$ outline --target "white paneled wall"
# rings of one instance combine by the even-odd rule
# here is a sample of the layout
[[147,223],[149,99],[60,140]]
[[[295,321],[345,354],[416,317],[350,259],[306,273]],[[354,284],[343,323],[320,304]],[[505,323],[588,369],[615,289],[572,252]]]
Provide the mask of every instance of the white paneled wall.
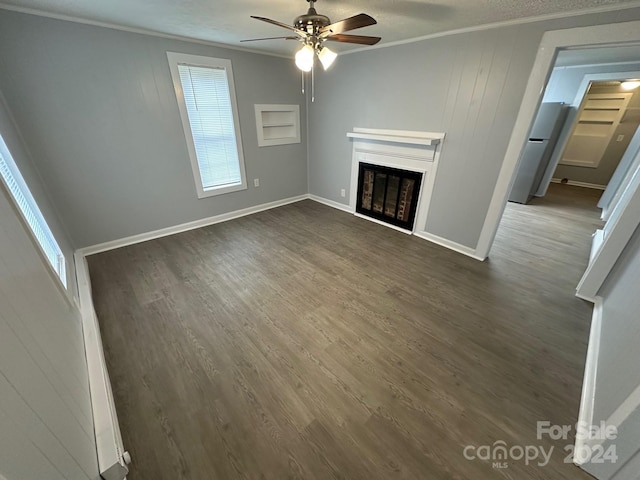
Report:
[[340,203],[346,203],[339,191],[349,188],[351,145],[345,134],[355,126],[385,129],[417,130],[446,133],[425,230],[430,234],[472,250],[477,246],[525,90],[544,31],[639,19],[640,9],[624,11],[566,18],[443,36],[412,43],[378,47],[340,56],[330,71],[316,76],[315,103],[309,107],[309,174],[309,193]]
[[79,312],[69,301],[16,211],[7,191],[0,185],[0,433],[0,480],[4,476],[8,480],[72,480],[99,479],[86,364]]

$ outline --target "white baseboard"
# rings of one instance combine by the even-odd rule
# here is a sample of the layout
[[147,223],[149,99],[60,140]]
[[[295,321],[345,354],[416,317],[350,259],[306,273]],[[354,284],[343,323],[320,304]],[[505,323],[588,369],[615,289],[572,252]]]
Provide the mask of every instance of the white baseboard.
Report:
[[227,221],[292,203],[310,198],[308,194],[297,196],[262,204],[251,207],[193,221],[157,230],[131,236],[83,248],[77,250],[77,253],[83,257],[126,246],[151,240]]
[[[581,187],[595,189],[604,191],[606,189],[606,185],[602,185],[583,182],[569,180],[563,183],[567,185],[568,185]],[[562,179],[552,178],[551,181],[553,183],[563,184]]]
[[575,295],[576,297],[589,302],[595,304],[596,300],[595,297],[592,297],[584,295],[578,292],[577,291]]
[[427,232],[414,232],[415,236],[439,245],[467,256],[480,261],[484,261],[486,259],[476,254],[476,250],[449,240]]
[[354,213],[349,205],[344,204],[315,195],[309,194],[308,198],[319,203],[350,213]]
[[[413,234],[419,238],[426,240],[480,261],[484,261],[485,258],[478,256],[475,250],[460,244],[426,232],[413,232]],[[412,234],[408,230],[399,228],[384,222],[379,221],[370,217],[358,214],[352,210],[349,206],[338,202],[314,195],[309,195],[308,198],[315,201],[326,205],[346,212],[355,214],[357,216],[383,225],[387,227],[393,228],[404,233]]]
[[372,217],[355,212],[354,215],[359,218],[376,223],[383,226],[400,232],[409,235],[413,233],[412,231],[405,229],[377,219]]
[[[594,405],[600,344],[602,319],[602,297],[597,297],[595,301],[589,338],[588,347],[583,380],[583,386],[578,421],[579,425],[593,425]],[[575,444],[575,451],[580,451],[584,447],[588,447],[586,439],[576,437]],[[575,458],[574,461],[577,465],[581,465]]]
[[74,256],[84,340],[89,382],[97,457],[100,476],[106,480],[124,480],[128,472],[127,464],[131,460],[124,448],[116,412],[113,394],[109,376],[106,365],[98,321],[93,305],[89,272],[86,260],[83,255],[76,253]]

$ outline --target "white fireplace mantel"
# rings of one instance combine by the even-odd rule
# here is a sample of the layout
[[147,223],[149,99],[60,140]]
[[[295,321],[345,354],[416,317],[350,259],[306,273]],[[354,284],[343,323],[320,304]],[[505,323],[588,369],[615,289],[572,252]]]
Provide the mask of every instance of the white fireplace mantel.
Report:
[[[353,148],[350,193],[350,210],[356,215],[361,217],[410,234],[424,232],[438,165],[441,147],[445,134],[441,133],[414,131],[356,128],[346,136],[353,139]],[[359,163],[367,163],[422,173],[423,177],[419,194],[414,226],[412,232],[357,213],[356,208],[358,185]]]
[[436,145],[440,143],[445,134],[436,134],[428,132],[403,131],[393,130],[382,130],[359,128],[355,127],[353,132],[348,132],[347,137],[365,140],[370,140],[393,143],[404,144],[422,145],[427,146]]

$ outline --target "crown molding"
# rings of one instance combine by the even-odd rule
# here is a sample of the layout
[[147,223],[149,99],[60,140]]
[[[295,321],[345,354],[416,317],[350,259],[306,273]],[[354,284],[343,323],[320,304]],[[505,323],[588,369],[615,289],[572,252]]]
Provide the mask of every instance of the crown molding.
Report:
[[[640,0],[624,4],[603,6],[531,17],[520,18],[504,21],[445,31],[402,40],[383,43],[373,46],[361,47],[339,52],[339,56],[392,47],[460,34],[489,30],[499,28],[594,14],[612,12],[640,8]],[[164,33],[158,31],[92,20],[84,18],[54,13],[36,9],[5,4],[0,1],[0,9],[59,20],[99,27],[181,41],[245,52],[282,58],[291,58],[291,54],[270,52],[223,43],[204,40],[196,38]]]
[[521,18],[463,28],[435,33],[407,39],[378,44],[373,46],[355,48],[344,52],[340,52],[341,56],[351,54],[414,43],[454,35],[489,30],[499,28],[533,23],[580,16],[626,10],[640,7],[640,1],[635,1],[620,5],[615,5],[587,8],[579,10]]

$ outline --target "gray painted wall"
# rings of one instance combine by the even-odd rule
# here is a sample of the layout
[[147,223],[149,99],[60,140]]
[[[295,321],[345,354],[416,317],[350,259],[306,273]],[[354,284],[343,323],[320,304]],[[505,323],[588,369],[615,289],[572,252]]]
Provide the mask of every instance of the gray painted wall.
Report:
[[316,76],[316,103],[309,105],[309,163],[310,193],[346,204],[349,198],[340,198],[340,188],[349,190],[351,143],[344,135],[354,127],[439,131],[446,133],[426,229],[430,233],[472,248],[476,246],[527,82],[544,31],[593,24],[627,21],[640,18],[640,8],[621,12],[584,16],[447,36],[414,43],[366,51],[339,57],[331,71]]
[[598,295],[603,298],[603,323],[599,355],[599,362],[596,380],[596,395],[594,405],[594,419],[598,421],[609,417],[640,383],[640,348],[640,323],[638,315],[640,308],[640,227],[625,249]]
[[[31,151],[35,165],[40,172],[76,249],[301,194],[307,193],[305,100],[300,91],[300,79],[291,60],[51,19],[0,10],[0,86]],[[249,190],[203,199],[197,198],[185,141],[166,56],[166,51],[171,51],[231,59],[233,67]],[[258,148],[254,112],[255,103],[300,104],[303,142],[299,144]],[[260,178],[260,188],[253,188],[252,178]]]
[[[608,420],[613,413],[622,405],[640,384],[640,351],[637,347],[640,343],[640,324],[637,313],[640,309],[640,228],[638,228],[622,254],[598,295],[602,298],[602,322],[594,401],[593,424],[597,425]],[[614,445],[619,459],[613,464],[609,462],[585,464],[584,468],[598,479],[627,480],[637,480],[640,466],[640,400],[637,396],[628,403],[630,413],[618,427],[618,438],[603,443],[605,450]]]
[[[606,186],[611,178],[630,142],[640,122],[636,119],[632,121],[624,121],[618,125],[609,144],[604,153],[601,161],[597,168],[592,168],[559,164],[553,176],[555,178],[567,178],[570,180]],[[595,83],[589,91],[591,93],[609,93],[624,92],[620,87],[610,86],[599,86]],[[627,108],[630,109],[636,109],[640,108],[640,91],[637,89],[633,94]],[[623,135],[623,140],[619,142],[617,139],[619,135]],[[640,64],[636,64],[637,71],[640,71]]]
[[86,362],[84,352],[82,328],[79,312],[65,296],[18,215],[4,186],[0,184],[0,476],[5,475],[8,479],[95,480],[99,479]]

